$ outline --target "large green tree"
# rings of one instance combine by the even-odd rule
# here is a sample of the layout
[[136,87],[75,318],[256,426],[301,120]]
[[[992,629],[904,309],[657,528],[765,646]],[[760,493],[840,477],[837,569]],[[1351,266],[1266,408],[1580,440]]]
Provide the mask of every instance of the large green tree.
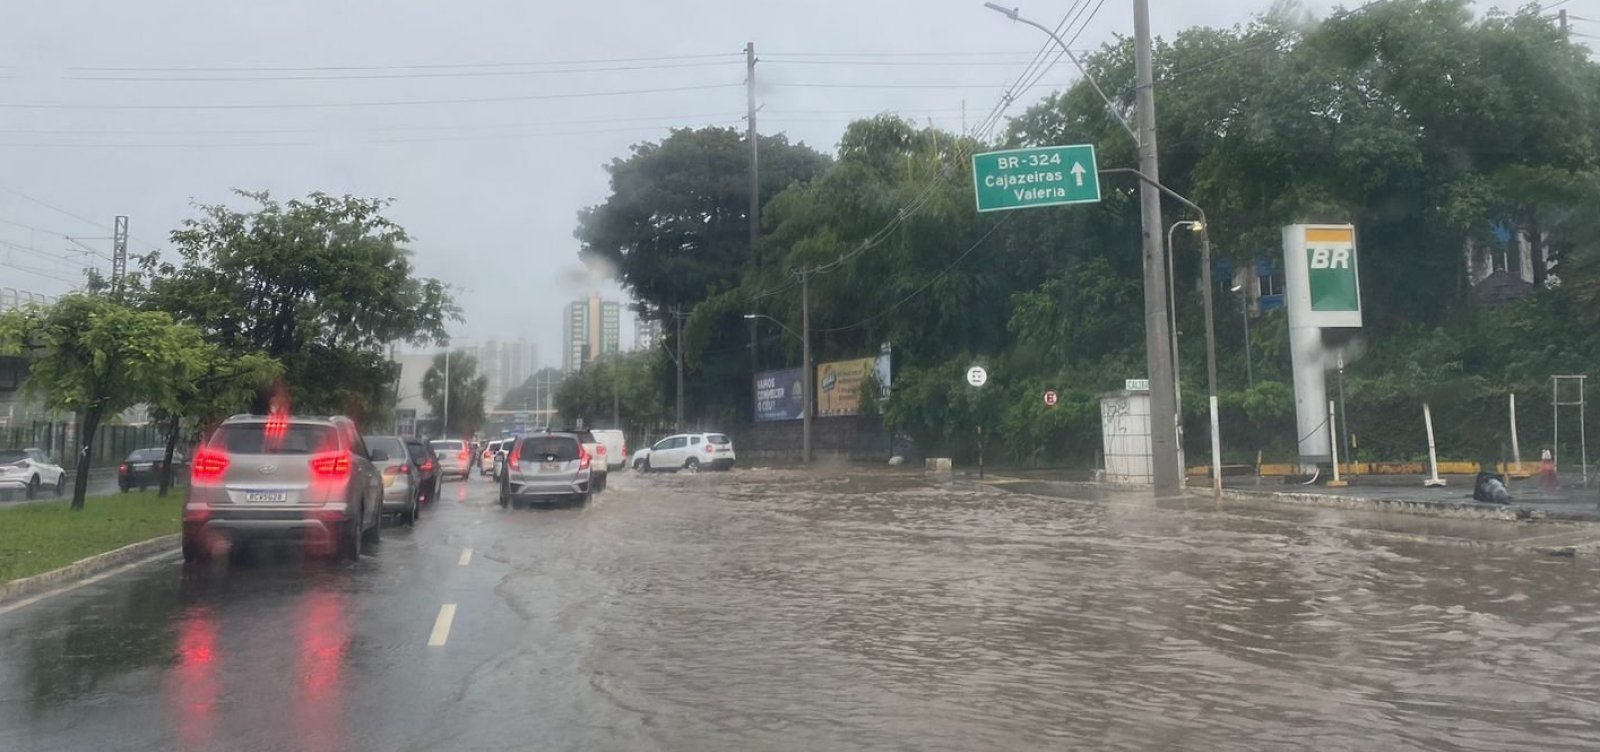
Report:
[[488,387],[488,376],[478,374],[479,363],[476,357],[462,350],[452,350],[435,356],[421,383],[422,396],[427,400],[434,415],[445,420],[439,427],[443,436],[467,437],[473,434],[486,423],[486,394]]
[[78,414],[78,443],[80,451],[76,464],[71,508],[83,509],[89,476],[89,451],[103,422],[140,403],[156,403],[173,394],[177,385],[192,381],[204,372],[207,347],[198,328],[177,323],[165,312],[136,310],[96,295],[70,294],[47,307],[29,307],[0,313],[0,354],[26,356],[30,361],[27,386],[50,407]]
[[649,431],[663,424],[667,417],[667,407],[660,388],[659,374],[664,371],[661,354],[657,351],[619,355],[601,359],[586,366],[579,375],[561,382],[555,394],[555,403],[565,424],[575,426],[580,419],[589,428],[605,427],[622,429],[635,435],[642,431]]
[[192,360],[174,365],[173,375],[160,395],[150,398],[152,419],[165,427],[165,453],[158,495],[166,496],[172,484],[173,458],[180,441],[191,444],[199,442],[209,430],[227,416],[247,408],[256,395],[279,379],[283,371],[280,362],[258,353],[235,355],[212,342],[203,342]]
[[497,408],[501,410],[530,410],[543,409],[548,405],[554,404],[554,394],[567,376],[559,368],[545,367],[529,376],[523,383],[514,387],[505,394]]
[[[389,201],[318,193],[283,203],[260,191],[236,193],[252,206],[243,210],[220,204],[198,206],[199,215],[171,234],[179,259],[170,263],[153,254],[145,259],[137,296],[143,306],[165,311],[200,328],[210,340],[233,353],[261,353],[282,363],[285,383],[298,411],[342,412],[361,417],[379,409],[392,378],[386,351],[397,340],[417,345],[444,341],[446,323],[459,315],[442,282],[414,274],[405,230],[382,214]],[[264,408],[266,393],[257,394],[255,408]]]

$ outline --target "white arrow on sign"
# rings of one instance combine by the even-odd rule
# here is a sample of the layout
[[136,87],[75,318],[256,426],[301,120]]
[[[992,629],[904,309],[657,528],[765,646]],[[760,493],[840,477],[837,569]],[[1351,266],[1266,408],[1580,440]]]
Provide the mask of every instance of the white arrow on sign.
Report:
[[1076,186],[1083,187],[1084,175],[1087,171],[1081,163],[1075,162],[1070,171],[1074,177]]

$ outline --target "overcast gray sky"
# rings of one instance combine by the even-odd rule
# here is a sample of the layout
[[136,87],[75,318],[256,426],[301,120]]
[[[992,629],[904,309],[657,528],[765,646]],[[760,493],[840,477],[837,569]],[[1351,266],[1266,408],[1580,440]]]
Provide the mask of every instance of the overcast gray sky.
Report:
[[[276,0],[254,3],[153,0],[122,2],[6,2],[0,17],[0,160],[0,285],[56,295],[73,287],[85,262],[108,269],[112,216],[131,216],[132,253],[158,248],[196,202],[227,201],[229,188],[266,189],[285,199],[315,190],[395,198],[391,216],[412,232],[419,271],[453,284],[468,321],[454,330],[464,340],[527,337],[537,343],[542,364],[559,364],[560,305],[585,293],[572,234],[576,212],[608,195],[604,164],[638,142],[660,138],[668,126],[739,125],[745,109],[743,45],[757,45],[761,128],[831,151],[846,122],[886,110],[958,130],[964,100],[973,120],[990,109],[1044,38],[984,8],[980,0],[832,0],[782,4],[687,1],[578,2],[386,0]],[[1006,0],[1049,26],[1079,11],[1074,48],[1091,48],[1133,27],[1130,1]],[[1228,26],[1266,9],[1268,0],[1152,1],[1153,25],[1162,36],[1192,25]],[[1070,64],[1062,60],[1012,112],[1074,78]],[[622,297],[617,286],[599,279],[604,295]],[[1311,2],[1306,8],[1321,15],[1334,3]]]

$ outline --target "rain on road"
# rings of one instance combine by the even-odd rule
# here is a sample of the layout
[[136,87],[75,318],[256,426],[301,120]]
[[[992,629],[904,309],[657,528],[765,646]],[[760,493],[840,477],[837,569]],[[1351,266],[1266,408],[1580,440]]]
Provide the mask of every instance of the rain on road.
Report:
[[1154,501],[1137,493],[1068,501],[876,470],[839,469],[814,475],[776,469],[645,477],[621,473],[589,506],[509,511],[494,506],[487,480],[447,484],[443,502],[414,529],[388,529],[376,555],[352,567],[266,551],[236,564],[185,572],[174,556],[30,605],[0,607],[0,750],[1037,749],[1595,749],[1600,743],[1600,564],[1513,548],[1451,545],[1348,527],[1330,511],[1221,507],[1199,500]]

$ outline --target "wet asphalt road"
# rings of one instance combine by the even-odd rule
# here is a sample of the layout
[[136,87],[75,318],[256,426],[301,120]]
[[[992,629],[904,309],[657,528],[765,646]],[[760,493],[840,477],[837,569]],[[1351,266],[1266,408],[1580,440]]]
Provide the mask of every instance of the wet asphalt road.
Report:
[[[1219,507],[1196,500],[1158,502],[1134,494],[1089,501],[1061,501],[967,485],[928,484],[914,474],[805,475],[787,470],[648,477],[621,474],[588,506],[503,512],[490,502],[491,484],[450,482],[439,506],[414,529],[389,528],[376,555],[352,566],[265,551],[250,561],[186,571],[173,556],[25,607],[0,606],[0,750],[597,750],[597,749],[1600,749],[1600,568],[1591,557],[1551,558],[1524,549],[1453,546],[1351,528],[1339,512]],[[454,604],[448,635],[436,640],[442,606]],[[1449,522],[1451,536],[1485,523]]]

